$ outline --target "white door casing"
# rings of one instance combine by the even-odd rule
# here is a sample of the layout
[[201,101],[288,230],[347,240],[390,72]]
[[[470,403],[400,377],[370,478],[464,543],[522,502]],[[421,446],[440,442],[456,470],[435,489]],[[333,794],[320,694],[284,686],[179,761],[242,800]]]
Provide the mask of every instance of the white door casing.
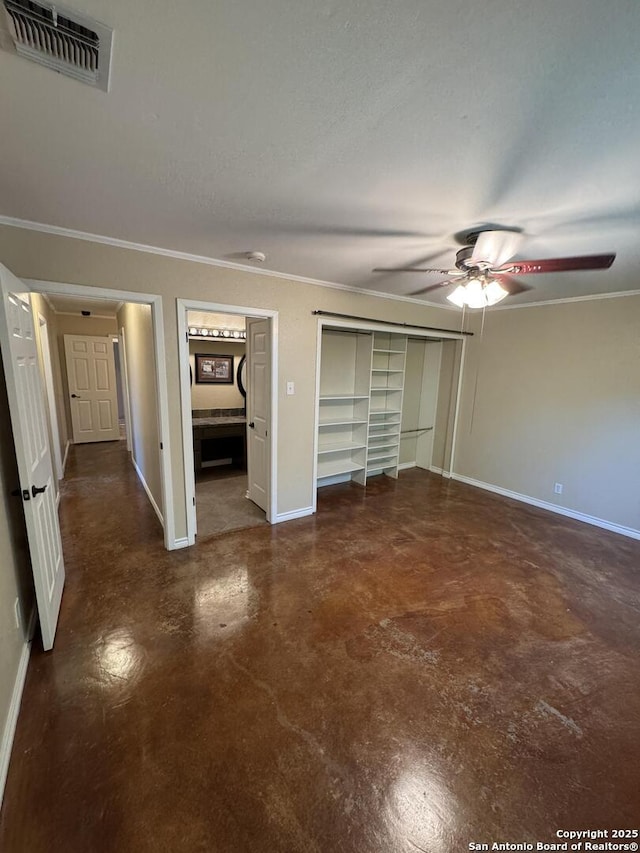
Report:
[[44,650],[50,650],[53,646],[65,577],[59,523],[56,506],[51,455],[47,433],[43,394],[32,313],[28,300],[28,288],[0,263],[0,348],[2,353],[25,519],[43,644]]
[[109,441],[119,439],[119,431],[114,351],[110,336],[101,337],[97,336],[64,335],[69,397],[72,425],[72,438],[74,443]]
[[247,414],[248,497],[267,513],[269,506],[269,474],[270,468],[268,430],[270,422],[270,320],[247,319],[247,361],[248,367]]
[[51,434],[53,460],[55,464],[55,471],[58,481],[64,477],[63,464],[60,446],[60,438],[56,404],[56,394],[53,376],[47,323],[42,315],[38,315],[43,375]]

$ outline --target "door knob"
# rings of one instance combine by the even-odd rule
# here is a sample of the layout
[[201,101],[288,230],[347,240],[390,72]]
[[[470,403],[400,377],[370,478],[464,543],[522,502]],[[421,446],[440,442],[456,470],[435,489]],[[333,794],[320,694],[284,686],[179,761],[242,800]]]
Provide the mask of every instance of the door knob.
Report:
[[79,400],[80,396],[74,393],[72,394],[71,395],[72,398],[78,398]]
[[37,487],[34,485],[32,485],[31,492],[33,497],[35,498],[37,494],[40,494],[45,492],[48,484],[46,484],[42,487]]
[[255,423],[253,421],[248,424],[248,425],[251,429],[255,429]]

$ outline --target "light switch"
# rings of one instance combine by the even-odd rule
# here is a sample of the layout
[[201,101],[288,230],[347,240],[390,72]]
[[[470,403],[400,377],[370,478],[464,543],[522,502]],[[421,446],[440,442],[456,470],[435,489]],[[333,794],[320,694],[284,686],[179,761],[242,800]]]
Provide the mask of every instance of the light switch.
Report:
[[286,391],[287,395],[294,395],[295,393],[295,384],[292,380],[287,382]]

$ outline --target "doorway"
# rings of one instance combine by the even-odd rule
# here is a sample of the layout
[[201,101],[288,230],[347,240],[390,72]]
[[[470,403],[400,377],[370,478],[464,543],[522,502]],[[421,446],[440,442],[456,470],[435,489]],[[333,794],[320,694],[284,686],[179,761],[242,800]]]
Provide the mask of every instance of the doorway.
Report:
[[[69,368],[67,352],[74,339],[79,343],[84,336],[105,341],[105,355],[113,368],[113,441],[126,438],[127,450],[131,452],[131,462],[158,518],[164,529],[164,544],[169,549],[186,546],[186,539],[176,543],[168,423],[168,396],[164,366],[165,358],[162,300],[159,296],[54,282],[27,280],[25,283],[38,300],[43,299],[54,321],[56,340],[50,340],[52,357],[58,356],[59,366],[57,392],[64,398],[58,408],[61,429],[68,423],[68,437],[62,443],[64,457],[73,445],[73,394],[79,392],[69,384]],[[133,356],[127,365],[127,355]]]
[[189,544],[194,543],[196,535],[203,538],[234,530],[270,523],[275,515],[275,411],[276,397],[275,364],[277,321],[276,312],[184,300],[178,300],[183,446],[187,493],[193,496],[187,520]]

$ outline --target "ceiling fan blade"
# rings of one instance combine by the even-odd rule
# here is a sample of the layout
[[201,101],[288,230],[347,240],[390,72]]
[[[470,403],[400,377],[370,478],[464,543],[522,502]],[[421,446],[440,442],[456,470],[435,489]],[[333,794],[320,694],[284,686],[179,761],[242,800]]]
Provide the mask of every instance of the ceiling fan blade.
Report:
[[409,293],[408,296],[415,296],[424,294],[438,289],[449,285],[455,283],[449,280],[445,280],[436,284],[428,286],[424,288]]
[[516,295],[533,289],[532,285],[527,285],[510,276],[500,274],[491,277],[496,279],[504,289],[508,291],[509,295]]
[[606,269],[611,266],[616,256],[614,253],[608,254],[549,259],[516,261],[503,264],[491,270],[496,273],[503,271],[511,275],[524,275],[568,271]]
[[506,230],[493,230],[480,233],[475,244],[471,258],[471,262],[488,262],[496,266],[503,264],[515,255],[524,238],[521,232]]
[[399,268],[374,268],[371,272],[417,272],[422,273],[426,272],[437,273],[447,275],[451,273],[451,270],[422,267],[418,268],[412,267],[401,267]]

